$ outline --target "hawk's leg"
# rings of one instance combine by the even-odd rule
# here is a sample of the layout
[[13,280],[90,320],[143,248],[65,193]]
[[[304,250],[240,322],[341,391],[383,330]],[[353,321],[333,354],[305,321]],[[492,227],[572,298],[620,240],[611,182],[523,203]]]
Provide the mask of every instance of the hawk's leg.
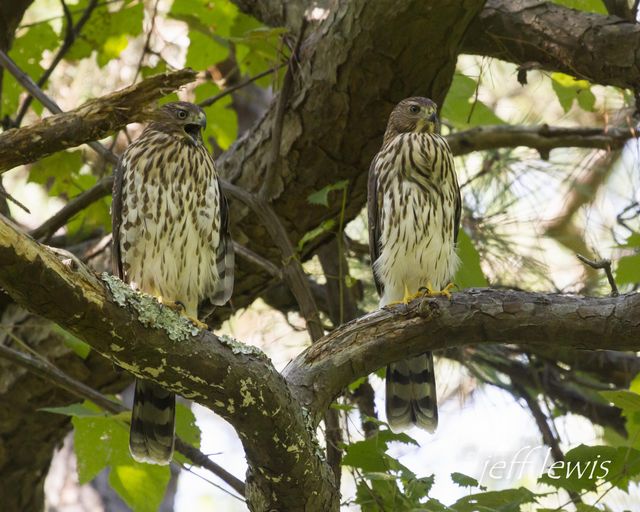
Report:
[[196,318],[186,314],[186,309],[183,303],[179,301],[170,301],[165,299],[161,296],[158,296],[157,299],[162,305],[168,307],[187,319],[191,322],[198,328],[204,330],[208,330],[208,325],[205,323],[200,321]]
[[451,300],[452,296],[451,291],[455,286],[455,283],[450,283],[441,290],[435,290],[429,281],[427,285],[419,288],[418,292],[412,294],[410,293],[406,284],[404,286],[404,295],[402,300],[390,302],[388,306],[400,304],[406,305],[410,302],[418,298],[434,297],[443,296]]
[[450,283],[445,286],[443,290],[433,290],[432,285],[429,281],[426,287],[421,287],[418,292],[412,299],[419,297],[434,297],[443,296],[451,300],[452,298],[451,290],[455,287],[455,283]]

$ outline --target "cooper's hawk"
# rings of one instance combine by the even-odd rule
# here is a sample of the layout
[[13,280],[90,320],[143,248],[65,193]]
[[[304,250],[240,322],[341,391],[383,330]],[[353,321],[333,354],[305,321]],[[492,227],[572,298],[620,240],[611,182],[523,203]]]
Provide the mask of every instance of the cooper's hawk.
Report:
[[[206,125],[206,115],[198,106],[185,102],[168,103],[150,115],[150,123],[139,138],[126,149],[116,170],[112,206],[113,238],[113,272],[134,288],[152,295],[171,307],[177,307],[201,327],[207,327],[197,320],[198,303],[207,298],[216,306],[226,303],[232,293],[234,255],[228,229],[228,211],[213,160],[203,144],[201,131]],[[173,449],[175,410],[175,396],[152,382],[137,380],[132,415],[130,435],[130,451],[137,461],[165,464],[170,461]]]
[[[449,284],[454,275],[459,263],[455,248],[460,219],[461,200],[451,151],[445,139],[439,135],[439,123],[436,104],[427,98],[413,97],[401,101],[391,113],[381,148],[370,166],[368,188],[368,213],[371,259],[381,307],[394,302],[407,302],[419,294],[422,289],[431,294],[448,294]],[[429,353],[388,365],[386,377],[386,413],[389,424],[397,430],[415,424],[431,432],[435,430],[438,421],[433,356]]]

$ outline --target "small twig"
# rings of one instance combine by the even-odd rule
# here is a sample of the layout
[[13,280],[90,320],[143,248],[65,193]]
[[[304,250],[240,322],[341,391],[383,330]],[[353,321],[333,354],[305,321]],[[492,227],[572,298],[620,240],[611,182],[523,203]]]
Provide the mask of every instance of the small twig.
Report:
[[[37,82],[37,85],[40,89],[45,84],[55,69],[72,46],[98,4],[97,0],[91,0],[78,21],[74,26],[72,16],[70,11],[64,0],[61,0],[65,17],[67,22],[65,39],[49,67],[43,74]],[[14,127],[19,127],[34,97],[31,93],[26,98],[21,106],[14,122]]]
[[604,270],[611,288],[611,296],[615,297],[619,295],[619,292],[612,273],[611,264],[611,260],[607,259],[596,261],[591,260],[580,254],[576,254],[577,258],[584,263],[594,269],[602,269]]
[[298,63],[299,59],[299,53],[307,23],[307,19],[303,18],[297,39],[290,57],[280,93],[278,99],[275,111],[275,115],[271,131],[271,149],[267,165],[265,178],[260,192],[260,196],[265,199],[270,200],[274,198],[276,191],[275,181],[276,165],[279,156],[281,143],[285,108],[293,91],[293,80],[295,73],[295,67]]
[[[0,50],[0,66],[8,70],[23,87],[44,106],[51,112],[55,114],[59,114],[63,112],[56,102],[49,98],[36,83],[32,80],[30,76],[23,72],[6,53]],[[117,163],[117,157],[98,142],[92,141],[87,144],[101,156],[112,163]]]
[[283,279],[283,273],[277,266],[253,251],[252,251],[245,246],[234,241],[233,244],[235,253],[239,255],[249,262],[261,268],[266,271],[272,276],[281,280]]
[[280,249],[283,262],[283,275],[299,305],[300,311],[307,324],[312,341],[320,339],[324,334],[316,303],[297,255],[289,239],[287,232],[278,216],[269,204],[262,198],[224,180],[220,180],[225,193],[243,203],[256,213],[269,233],[276,246]]
[[[64,389],[78,398],[87,399],[109,412],[115,414],[128,411],[122,404],[115,402],[81,382],[70,377],[44,358],[38,358],[13,349],[4,345],[0,344],[0,357],[15,363],[25,368],[46,380]],[[175,443],[176,450],[197,465],[210,471],[243,496],[245,492],[245,486],[243,482],[210,459],[196,448],[177,437]]]
[[19,130],[9,130],[0,135],[0,172],[38,159],[66,148],[86,143],[107,161],[115,165],[119,158],[95,140],[102,138],[131,123],[145,118],[147,105],[179,87],[196,79],[199,74],[188,68],[156,75],[134,85],[95,99],[90,100],[74,110],[63,113],[59,106],[40,89],[27,74],[22,71],[5,52],[0,51],[0,65],[6,69],[35,97],[52,113],[59,114]]
[[203,108],[210,106],[224,97],[268,75],[277,71],[287,64],[286,62],[277,65],[258,74],[252,77],[250,77],[234,85],[224,89],[223,91],[215,95],[200,102],[198,105]]
[[7,192],[4,188],[5,187],[0,187],[0,197],[3,197],[9,201],[13,203],[24,211],[29,214],[31,214],[30,210],[24,205]]
[[91,188],[83,192],[68,202],[64,207],[38,227],[32,230],[30,234],[33,238],[46,243],[56,231],[63,226],[75,215],[103,197],[108,196],[111,192],[113,181],[113,176],[108,176],[103,178]]
[[144,59],[146,55],[150,49],[150,42],[155,26],[156,16],[157,18],[159,0],[155,1],[151,19],[149,31],[146,37],[141,56],[139,60],[134,78],[131,83],[135,83],[141,71]]

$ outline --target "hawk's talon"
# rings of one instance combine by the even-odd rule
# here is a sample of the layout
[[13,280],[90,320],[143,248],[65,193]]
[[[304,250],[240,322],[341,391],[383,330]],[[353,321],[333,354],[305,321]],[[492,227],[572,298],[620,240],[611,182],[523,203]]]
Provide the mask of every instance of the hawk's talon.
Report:
[[419,292],[423,298],[430,297],[437,297],[442,296],[448,298],[450,301],[452,298],[451,290],[457,286],[453,283],[449,283],[441,290],[434,290],[430,281],[426,286],[419,289]]
[[205,323],[201,321],[196,318],[189,316],[184,316],[199,329],[202,330],[208,330],[209,326]]
[[185,307],[183,303],[179,301],[172,301],[164,299],[162,296],[158,296],[157,299],[159,303],[168,308],[182,315],[185,311]]

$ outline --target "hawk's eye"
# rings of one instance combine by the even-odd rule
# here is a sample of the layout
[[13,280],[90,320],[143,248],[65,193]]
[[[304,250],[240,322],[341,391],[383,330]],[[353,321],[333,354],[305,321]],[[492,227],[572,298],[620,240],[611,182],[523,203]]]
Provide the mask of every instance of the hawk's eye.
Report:
[[177,113],[177,117],[180,119],[186,119],[187,117],[187,112],[183,110],[178,110]]
[[420,107],[417,105],[413,104],[409,106],[409,111],[414,114],[416,114],[420,112]]

